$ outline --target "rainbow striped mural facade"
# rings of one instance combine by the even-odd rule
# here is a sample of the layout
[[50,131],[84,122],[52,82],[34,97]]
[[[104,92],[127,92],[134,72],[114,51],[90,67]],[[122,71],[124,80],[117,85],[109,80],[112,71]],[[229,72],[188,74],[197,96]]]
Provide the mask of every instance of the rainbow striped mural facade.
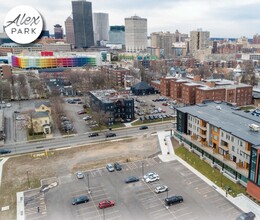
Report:
[[14,67],[26,69],[38,69],[47,68],[68,67],[80,67],[85,65],[89,65],[93,66],[97,65],[96,60],[97,58],[94,56],[83,55],[81,56],[68,56],[64,57],[46,56],[41,56],[43,57],[37,56],[38,57],[32,56],[17,56],[13,55],[12,58],[12,66]]

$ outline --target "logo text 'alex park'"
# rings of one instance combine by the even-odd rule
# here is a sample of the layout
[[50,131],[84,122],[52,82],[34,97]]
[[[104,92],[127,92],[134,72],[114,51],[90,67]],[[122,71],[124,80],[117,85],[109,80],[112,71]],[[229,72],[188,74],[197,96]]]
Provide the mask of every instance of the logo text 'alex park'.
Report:
[[4,30],[5,32],[11,40],[19,44],[28,44],[33,42],[38,38],[42,31],[43,27],[43,20],[39,12],[31,6],[21,5],[22,6],[17,6],[9,11],[5,19],[4,24]]
[[12,21],[7,21],[7,25],[3,28],[6,28],[13,24],[17,25],[16,26],[11,28],[11,34],[15,33],[20,34],[36,34],[36,28],[34,27],[30,27],[20,28],[20,26],[24,26],[24,25],[28,26],[32,26],[40,24],[41,18],[40,16],[36,17],[31,17],[26,15],[26,13],[22,14],[24,15],[20,14]]

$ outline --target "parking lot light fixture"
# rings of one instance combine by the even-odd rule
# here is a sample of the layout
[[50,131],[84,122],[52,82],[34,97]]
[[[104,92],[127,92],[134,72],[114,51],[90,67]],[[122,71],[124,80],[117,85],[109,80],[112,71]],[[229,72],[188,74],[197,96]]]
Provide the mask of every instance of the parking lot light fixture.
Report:
[[27,177],[28,185],[28,189],[31,189],[30,184],[29,171],[27,171]]
[[89,173],[85,174],[87,175],[87,178],[88,190],[89,195],[91,193],[90,188],[89,175]]
[[142,178],[144,175],[144,162],[142,162]]

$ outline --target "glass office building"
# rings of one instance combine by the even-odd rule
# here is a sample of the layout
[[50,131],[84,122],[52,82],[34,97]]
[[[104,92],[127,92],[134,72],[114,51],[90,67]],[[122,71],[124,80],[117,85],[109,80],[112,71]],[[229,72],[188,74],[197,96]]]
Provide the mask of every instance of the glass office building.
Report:
[[80,48],[86,48],[94,45],[93,23],[92,16],[92,4],[93,3],[82,0],[78,1],[72,1],[73,25],[74,24],[75,45],[75,47]]

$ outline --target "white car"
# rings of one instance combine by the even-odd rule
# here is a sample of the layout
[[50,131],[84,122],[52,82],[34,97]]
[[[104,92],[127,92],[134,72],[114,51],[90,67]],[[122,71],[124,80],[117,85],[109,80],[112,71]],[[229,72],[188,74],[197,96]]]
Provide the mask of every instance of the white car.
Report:
[[146,184],[147,183],[150,183],[156,181],[160,179],[159,176],[151,176],[145,179]]
[[83,179],[84,177],[84,176],[83,172],[80,171],[76,173],[77,178],[79,179]]
[[145,174],[143,178],[146,179],[149,177],[156,176],[154,177],[158,177],[160,176],[156,173],[154,172],[150,172],[146,174]]
[[113,172],[114,170],[114,166],[111,164],[107,164],[107,166],[106,167],[109,172]]
[[157,193],[161,193],[167,191],[168,191],[168,187],[164,185],[159,185],[161,186],[157,186],[155,189],[156,194]]
[[8,108],[12,107],[11,106],[11,103],[7,103],[6,106]]
[[17,115],[16,120],[24,120],[27,119],[23,116],[18,116]]

